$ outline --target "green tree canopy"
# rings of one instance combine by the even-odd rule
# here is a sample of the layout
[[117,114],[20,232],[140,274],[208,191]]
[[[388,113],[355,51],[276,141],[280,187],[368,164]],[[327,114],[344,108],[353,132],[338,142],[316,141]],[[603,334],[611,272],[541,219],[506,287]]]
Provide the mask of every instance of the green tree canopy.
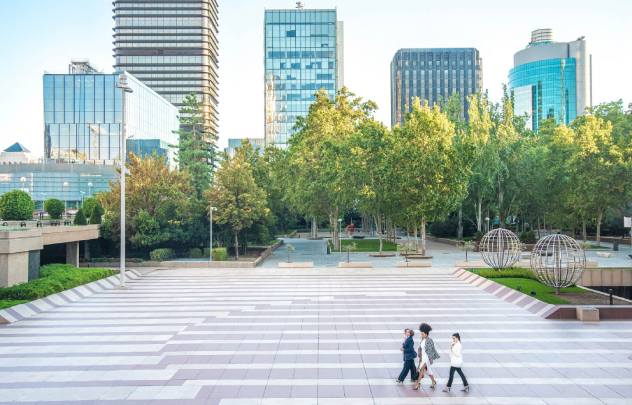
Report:
[[20,190],[14,190],[3,194],[0,198],[0,218],[7,220],[24,221],[33,219],[34,207],[34,203],[28,193]]
[[57,220],[55,219],[60,219],[65,210],[65,206],[64,201],[58,200],[60,199],[51,198],[44,201],[44,209],[49,215],[50,219]]

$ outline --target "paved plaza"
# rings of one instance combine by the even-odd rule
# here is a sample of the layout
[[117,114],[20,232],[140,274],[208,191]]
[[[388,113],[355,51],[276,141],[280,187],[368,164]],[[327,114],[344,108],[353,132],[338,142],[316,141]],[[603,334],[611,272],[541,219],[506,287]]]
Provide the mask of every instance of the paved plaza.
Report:
[[[454,268],[408,269],[376,268],[372,269],[243,269],[223,270],[195,269],[156,271],[130,282],[131,291],[108,290],[10,325],[0,326],[0,403],[37,404],[147,404],[151,405],[186,404],[242,405],[489,404],[632,404],[632,322],[608,321],[592,324],[544,319],[453,276]],[[402,386],[394,383],[402,367],[403,328],[418,328],[420,321],[433,325],[432,335],[441,358],[433,365],[438,383],[434,390],[426,376],[418,392],[408,380]],[[443,393],[449,369],[450,335],[458,331],[462,337],[465,363],[463,369],[472,387],[469,393],[461,392],[461,380],[456,378],[452,393]]]

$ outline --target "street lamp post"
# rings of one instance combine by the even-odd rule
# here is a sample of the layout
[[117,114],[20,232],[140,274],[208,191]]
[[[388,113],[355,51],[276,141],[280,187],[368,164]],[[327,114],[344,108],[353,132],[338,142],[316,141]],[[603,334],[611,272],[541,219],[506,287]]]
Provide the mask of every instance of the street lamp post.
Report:
[[341,244],[342,245],[340,237],[341,233],[341,227],[342,219],[339,218],[338,220],[339,224],[339,233],[338,237],[339,247],[340,255],[342,250]]
[[209,212],[210,210],[210,259],[211,263],[213,261],[212,252],[212,213],[215,209],[216,211],[216,207],[210,207]]
[[84,195],[86,193],[83,191],[79,192],[81,193],[81,208],[83,208],[84,199]]
[[94,183],[90,182],[88,183],[89,191],[89,197],[92,197],[91,192],[91,188],[93,184]]
[[120,237],[120,284],[119,288],[125,288],[125,222],[125,167],[126,155],[125,151],[126,145],[126,139],[125,135],[126,127],[126,93],[132,93],[133,91],[129,86],[127,82],[127,76],[124,74],[119,74],[119,82],[114,85],[118,88],[121,88],[122,94],[122,100],[121,117],[122,121],[121,140],[121,198],[120,229],[121,236]]
[[485,218],[486,222],[486,231],[489,232],[489,222],[490,218],[488,217]]
[[21,177],[20,180],[22,184],[22,191],[24,191],[24,185],[27,179],[25,177]]
[[64,212],[67,218],[67,189],[69,184],[68,182],[64,182],[63,184],[65,196],[65,199],[64,204],[65,202]]

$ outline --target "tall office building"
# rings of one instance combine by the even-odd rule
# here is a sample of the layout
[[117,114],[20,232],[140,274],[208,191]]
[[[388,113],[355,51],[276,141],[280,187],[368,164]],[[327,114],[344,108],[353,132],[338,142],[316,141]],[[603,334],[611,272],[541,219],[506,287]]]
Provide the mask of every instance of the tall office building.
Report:
[[192,92],[196,93],[198,100],[203,102],[203,109],[210,139],[217,139],[218,129],[218,6],[216,0],[171,0],[167,1],[127,0],[113,0],[115,22],[114,35],[115,69],[128,71],[180,109],[184,104],[185,96]]
[[[115,87],[123,70],[110,75],[100,72],[91,65],[87,59],[73,59],[70,65],[68,74],[44,74],[43,79],[44,111],[44,140],[45,158],[60,159],[67,161],[90,161],[97,164],[113,164],[121,158],[120,151],[122,100],[121,90]],[[154,91],[132,76],[128,74],[128,82],[133,92],[126,95],[126,150],[142,156],[150,155],[155,151],[159,156],[164,154],[173,165],[173,150],[168,146],[177,143],[177,135],[172,132],[178,129],[178,109]]]
[[337,13],[336,9],[322,10],[297,8],[286,10],[265,10],[264,23],[265,30],[264,49],[265,133],[265,144],[285,147],[292,134],[292,128],[296,122],[296,116],[307,116],[310,104],[315,100],[314,93],[323,87],[332,99],[343,84],[344,61],[343,56],[343,23],[337,20]]
[[592,105],[592,97],[591,72],[592,59],[587,50],[587,44],[583,36],[574,41],[568,42],[555,42],[553,29],[539,29],[532,32],[531,41],[526,48],[514,54],[514,68],[509,71],[509,88],[514,94],[514,115],[528,115],[527,127],[537,131],[540,123],[543,119],[554,118],[559,122],[568,125],[579,115],[583,114],[586,107]]
[[474,48],[415,48],[411,49],[401,49],[397,51],[391,63],[391,126],[403,125],[405,113],[412,111],[412,98],[419,97],[422,101],[427,100],[430,105],[436,104],[440,105],[441,99],[446,100],[453,94],[458,92],[462,106],[461,119],[468,119],[468,113],[467,96],[477,93],[483,86],[482,60],[479,51]]

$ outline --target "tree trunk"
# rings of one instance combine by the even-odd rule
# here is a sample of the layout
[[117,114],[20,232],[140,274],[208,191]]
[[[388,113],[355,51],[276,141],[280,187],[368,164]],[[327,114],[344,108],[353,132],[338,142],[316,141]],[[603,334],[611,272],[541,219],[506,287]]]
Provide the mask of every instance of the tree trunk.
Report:
[[482,198],[479,198],[478,206],[477,221],[477,231],[482,231]]
[[414,222],[415,240],[415,252],[417,253],[419,252],[418,237],[418,233],[417,220],[415,217]]
[[586,242],[587,240],[586,225],[586,221],[582,221],[582,228],[583,242]]
[[561,294],[561,289],[560,287],[556,287],[556,293],[557,295]]
[[[381,213],[378,211],[374,218],[373,218],[377,229],[381,231]],[[381,256],[383,249],[383,242],[382,233],[378,231],[379,241],[379,252]]]
[[459,239],[463,239],[463,231],[462,212],[462,206],[459,207],[458,216],[458,221],[457,238]]
[[542,238],[541,237],[541,222],[539,217],[538,215],[537,222],[537,227],[538,239]]
[[421,235],[422,255],[425,256],[426,254],[426,221],[425,216],[422,217],[421,228]]
[[408,226],[407,226],[406,230],[407,238],[407,243],[410,243],[410,230]]
[[600,236],[601,224],[603,213],[603,209],[600,208],[598,211],[597,225],[596,236],[596,246],[599,247],[600,247]]
[[318,236],[317,222],[317,218],[315,215],[312,220],[312,238],[317,238]]
[[237,260],[239,259],[238,244],[238,232],[236,232],[234,233],[235,245],[235,259]]

